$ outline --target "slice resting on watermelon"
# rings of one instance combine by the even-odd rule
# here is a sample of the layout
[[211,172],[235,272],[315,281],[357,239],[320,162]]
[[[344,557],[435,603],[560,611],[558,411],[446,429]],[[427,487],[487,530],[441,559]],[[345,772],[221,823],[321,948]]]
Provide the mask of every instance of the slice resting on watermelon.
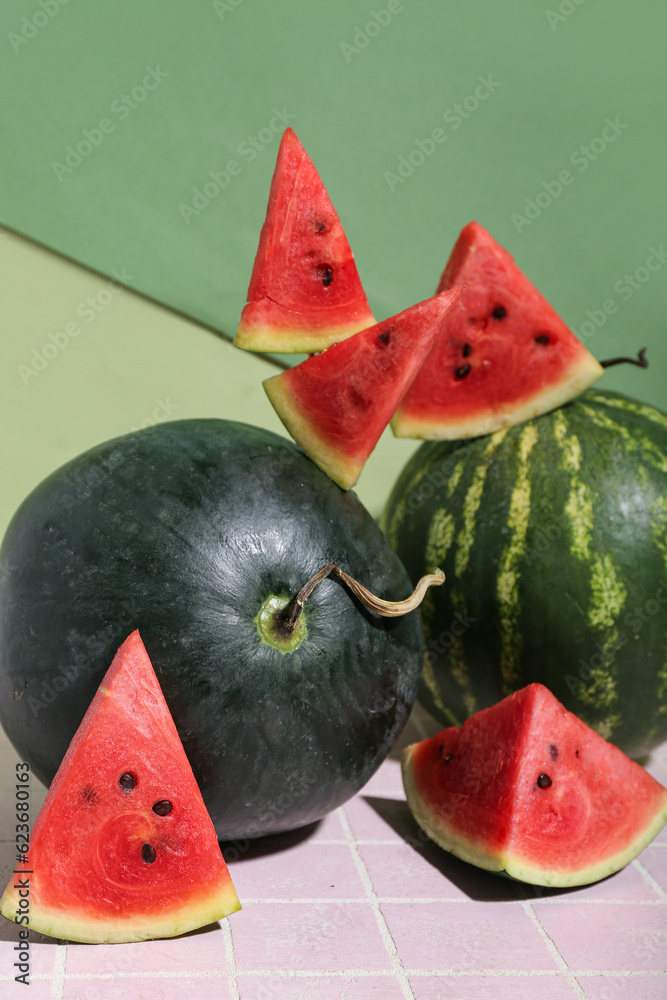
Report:
[[470,717],[461,728],[453,727],[405,749],[403,756],[403,778],[408,804],[419,825],[439,845],[468,862],[490,870],[501,871],[528,883],[561,887],[589,883],[606,877],[631,862],[667,822],[667,791],[640,766],[565,709],[544,685],[534,683]]
[[453,289],[412,307],[399,314],[332,346],[298,365],[264,381],[263,385],[271,402],[290,434],[316,464],[344,489],[349,489],[356,483],[365,463],[431,347],[445,316],[458,297],[459,289]]
[[288,127],[282,138],[271,186],[266,218],[262,230],[247,296],[248,302],[243,311],[234,342],[236,346],[248,350],[290,353],[317,352],[375,323],[360,281],[353,254],[338,217],[320,177],[293,130]]
[[503,249],[481,225],[473,221],[462,230],[440,280],[438,292],[454,286],[465,286],[456,307],[452,310],[430,354],[393,419],[392,428],[397,437],[452,440],[488,434],[555,409],[586,389],[603,375],[605,371]]
[[216,835],[149,658],[137,630],[121,645],[70,745],[31,832],[27,862],[18,864],[0,903],[0,911],[12,921],[27,913],[30,929],[55,937],[90,943],[124,942],[178,935],[218,920],[241,907],[217,841]]

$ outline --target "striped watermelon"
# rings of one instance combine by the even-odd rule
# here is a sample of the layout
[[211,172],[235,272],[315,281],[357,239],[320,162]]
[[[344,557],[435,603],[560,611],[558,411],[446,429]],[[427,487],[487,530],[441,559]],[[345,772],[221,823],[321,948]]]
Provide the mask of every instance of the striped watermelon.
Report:
[[532,682],[543,682],[566,707],[631,756],[641,756],[667,738],[667,414],[614,393],[589,390],[567,406],[491,436],[466,441],[426,443],[415,453],[397,481],[384,514],[384,529],[414,581],[437,565],[446,572],[446,585],[428,594],[421,608],[427,644],[420,696],[427,708],[446,725],[459,725],[464,718]]

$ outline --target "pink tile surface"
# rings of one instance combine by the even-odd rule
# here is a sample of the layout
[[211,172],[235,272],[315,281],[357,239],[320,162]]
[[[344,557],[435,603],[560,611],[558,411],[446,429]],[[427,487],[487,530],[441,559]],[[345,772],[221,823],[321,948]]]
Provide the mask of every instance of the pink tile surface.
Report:
[[[2,996],[2,1000],[35,1000],[51,1000],[52,990],[52,983],[51,979],[40,980],[40,979],[29,978],[28,990],[22,983],[18,983],[11,979],[8,980],[0,979],[0,996]],[[3,972],[6,970],[3,962],[2,966]]]
[[480,902],[455,903],[382,903],[382,910],[406,970],[421,970],[429,972],[462,970],[497,971],[556,971],[555,963],[536,927],[519,904],[499,904]]
[[[29,937],[30,975],[50,975],[53,971],[58,945],[56,941],[31,931]],[[16,973],[13,967],[17,959],[17,953],[14,949],[19,941],[17,925],[1,917],[0,932],[2,939],[0,943],[0,975],[13,977]]]
[[62,1000],[232,1000],[229,984],[226,979],[199,977],[171,977],[154,978],[132,977],[116,977],[105,979],[66,979]]
[[265,854],[260,843],[253,845],[244,859],[232,868],[234,884],[241,901],[249,898],[286,900],[304,898],[365,898],[365,891],[361,878],[353,863],[350,848],[347,844],[325,844],[316,842],[297,845],[276,853]]
[[186,974],[195,971],[201,973],[225,973],[226,966],[223,935],[219,925],[215,924],[208,928],[175,938],[124,944],[102,945],[68,944],[65,975],[121,975],[161,973],[172,974]]
[[570,889],[548,891],[547,897],[557,902],[569,903],[580,901],[635,901],[640,902],[645,901],[656,902],[661,899],[661,895],[642,874],[640,868],[634,864],[630,864],[625,868],[598,882]]
[[[31,993],[11,978],[18,927],[0,917],[0,998],[7,1000],[28,996],[33,1000],[152,1000],[190,997],[202,1000],[392,1000],[405,999],[407,976],[416,1000],[584,1000],[621,1000],[667,1000],[667,829],[631,866],[602,882],[572,890],[553,890],[518,884],[469,866],[436,847],[420,832],[405,803],[396,751],[355,799],[308,829],[254,843],[226,845],[231,871],[245,908],[220,924],[180,938],[129,945],[100,946],[68,945],[66,964],[55,940],[31,933]],[[15,756],[0,736],[0,890],[9,879],[15,856],[12,783]],[[405,744],[437,730],[425,714],[417,712],[401,740]],[[648,770],[667,783],[667,744],[650,761]],[[529,913],[535,913],[559,954],[554,957]],[[35,782],[31,803],[36,811],[45,791]],[[384,922],[378,923],[372,902],[379,899]]]
[[667,848],[661,845],[657,846],[651,845],[644,850],[638,859],[640,863],[656,881],[665,893],[667,893]]
[[251,904],[236,914],[232,930],[238,972],[283,970],[298,972],[318,971],[323,972],[371,971],[390,970],[390,961],[371,907],[366,903],[333,904],[327,903],[298,903],[272,904]]
[[400,842],[406,841],[416,846],[422,845],[428,842],[428,838],[418,827],[411,814],[404,797],[399,798],[386,795],[375,795],[365,791],[346,804],[343,809],[355,838],[359,840],[374,840]]
[[397,757],[395,750],[391,757],[387,759],[376,773],[371,778],[361,791],[361,795],[379,795],[404,799],[404,794],[400,764],[400,753]]
[[397,979],[390,976],[382,977],[378,976],[352,977],[343,975],[336,977],[255,977],[239,976],[237,982],[240,1000],[404,1000],[404,994]]
[[[650,905],[589,904],[553,905],[545,903],[533,903],[533,910],[572,971],[664,971],[667,966],[667,908],[666,904]],[[667,998],[667,978],[664,983]]]
[[394,844],[359,844],[359,852],[366,865],[376,894],[381,898],[406,899],[474,899],[482,901],[506,901],[525,898],[526,890],[523,885],[473,867],[430,843],[420,850],[401,842]]
[[587,1000],[664,1000],[667,996],[667,984],[663,975],[655,976],[603,976],[581,977],[577,980],[586,993]]
[[415,1000],[574,1000],[575,995],[568,981],[562,975],[490,976],[467,976],[412,977],[410,981],[414,994]]

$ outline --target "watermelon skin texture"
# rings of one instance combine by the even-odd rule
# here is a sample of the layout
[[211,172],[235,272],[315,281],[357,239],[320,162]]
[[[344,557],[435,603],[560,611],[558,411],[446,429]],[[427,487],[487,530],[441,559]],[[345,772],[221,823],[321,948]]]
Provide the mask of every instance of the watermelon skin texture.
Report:
[[394,316],[265,381],[263,385],[271,402],[290,434],[319,467],[344,489],[349,489],[356,484],[363,468],[395,410],[424,361],[447,314],[457,300],[460,290],[454,289],[413,306]]
[[563,887],[585,884],[604,878],[631,862],[667,823],[667,791],[640,766],[566,710],[542,684],[531,684],[490,708],[479,711],[458,728],[452,727],[403,751],[402,772],[410,810],[426,833],[443,847],[470,863],[534,884]]
[[392,429],[397,437],[454,440],[491,433],[503,427],[514,425],[558,407],[590,386],[604,374],[604,370],[498,242],[480,225],[473,221],[462,230],[440,280],[437,292],[464,285],[458,304],[452,309],[428,357],[393,418]]
[[413,579],[437,565],[446,572],[446,585],[427,595],[421,608],[427,644],[419,699],[444,725],[457,725],[468,716],[531,682],[542,682],[570,710],[632,757],[642,757],[667,738],[667,678],[665,637],[667,522],[667,418],[664,413],[615,393],[590,390],[566,406],[519,426],[473,441],[424,443],[399,476],[384,513],[384,529]]
[[377,525],[353,493],[344,493],[288,440],[261,428],[220,420],[188,420],[161,424],[100,445],[53,473],[25,500],[9,527],[0,552],[0,720],[20,756],[43,782],[49,784],[120,641],[134,629],[139,628],[220,839],[261,836],[313,823],[356,793],[385,759],[407,720],[416,695],[424,653],[419,610],[397,619],[381,618],[361,609],[343,585],[326,579],[309,598],[304,613],[308,634],[296,650],[286,654],[262,640],[255,620],[270,595],[293,595],[326,562],[333,562],[380,597],[401,601],[413,591],[406,572]]
[[248,350],[290,353],[317,352],[375,323],[360,280],[352,251],[335,209],[313,164],[293,130],[288,127],[282,138],[270,191],[269,201],[247,294],[248,304],[244,307],[234,342],[237,347]]
[[[116,943],[175,936],[209,924],[241,908],[211,822],[138,630],[134,631],[119,648],[68,749],[31,832],[28,859],[12,877],[0,903],[2,914],[13,920],[21,910],[15,883],[21,878],[29,884],[29,929],[68,940],[96,943]],[[145,844],[154,850],[154,860],[147,863],[141,855]],[[172,807],[166,815],[159,815],[152,806],[166,802]],[[125,790],[118,779],[131,774],[135,787]]]

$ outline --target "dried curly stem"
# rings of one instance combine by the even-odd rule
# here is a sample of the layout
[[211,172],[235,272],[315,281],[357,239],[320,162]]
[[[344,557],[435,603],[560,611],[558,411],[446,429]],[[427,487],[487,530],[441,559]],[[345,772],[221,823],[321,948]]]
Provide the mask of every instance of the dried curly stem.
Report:
[[399,617],[419,607],[428,588],[441,585],[446,578],[441,569],[422,577],[410,597],[398,602],[384,600],[376,596],[333,563],[327,563],[309,579],[281,616],[281,629],[288,633],[294,630],[302,612],[304,605],[316,587],[328,576],[334,576],[341,580],[350,590],[369,610],[386,617]]

